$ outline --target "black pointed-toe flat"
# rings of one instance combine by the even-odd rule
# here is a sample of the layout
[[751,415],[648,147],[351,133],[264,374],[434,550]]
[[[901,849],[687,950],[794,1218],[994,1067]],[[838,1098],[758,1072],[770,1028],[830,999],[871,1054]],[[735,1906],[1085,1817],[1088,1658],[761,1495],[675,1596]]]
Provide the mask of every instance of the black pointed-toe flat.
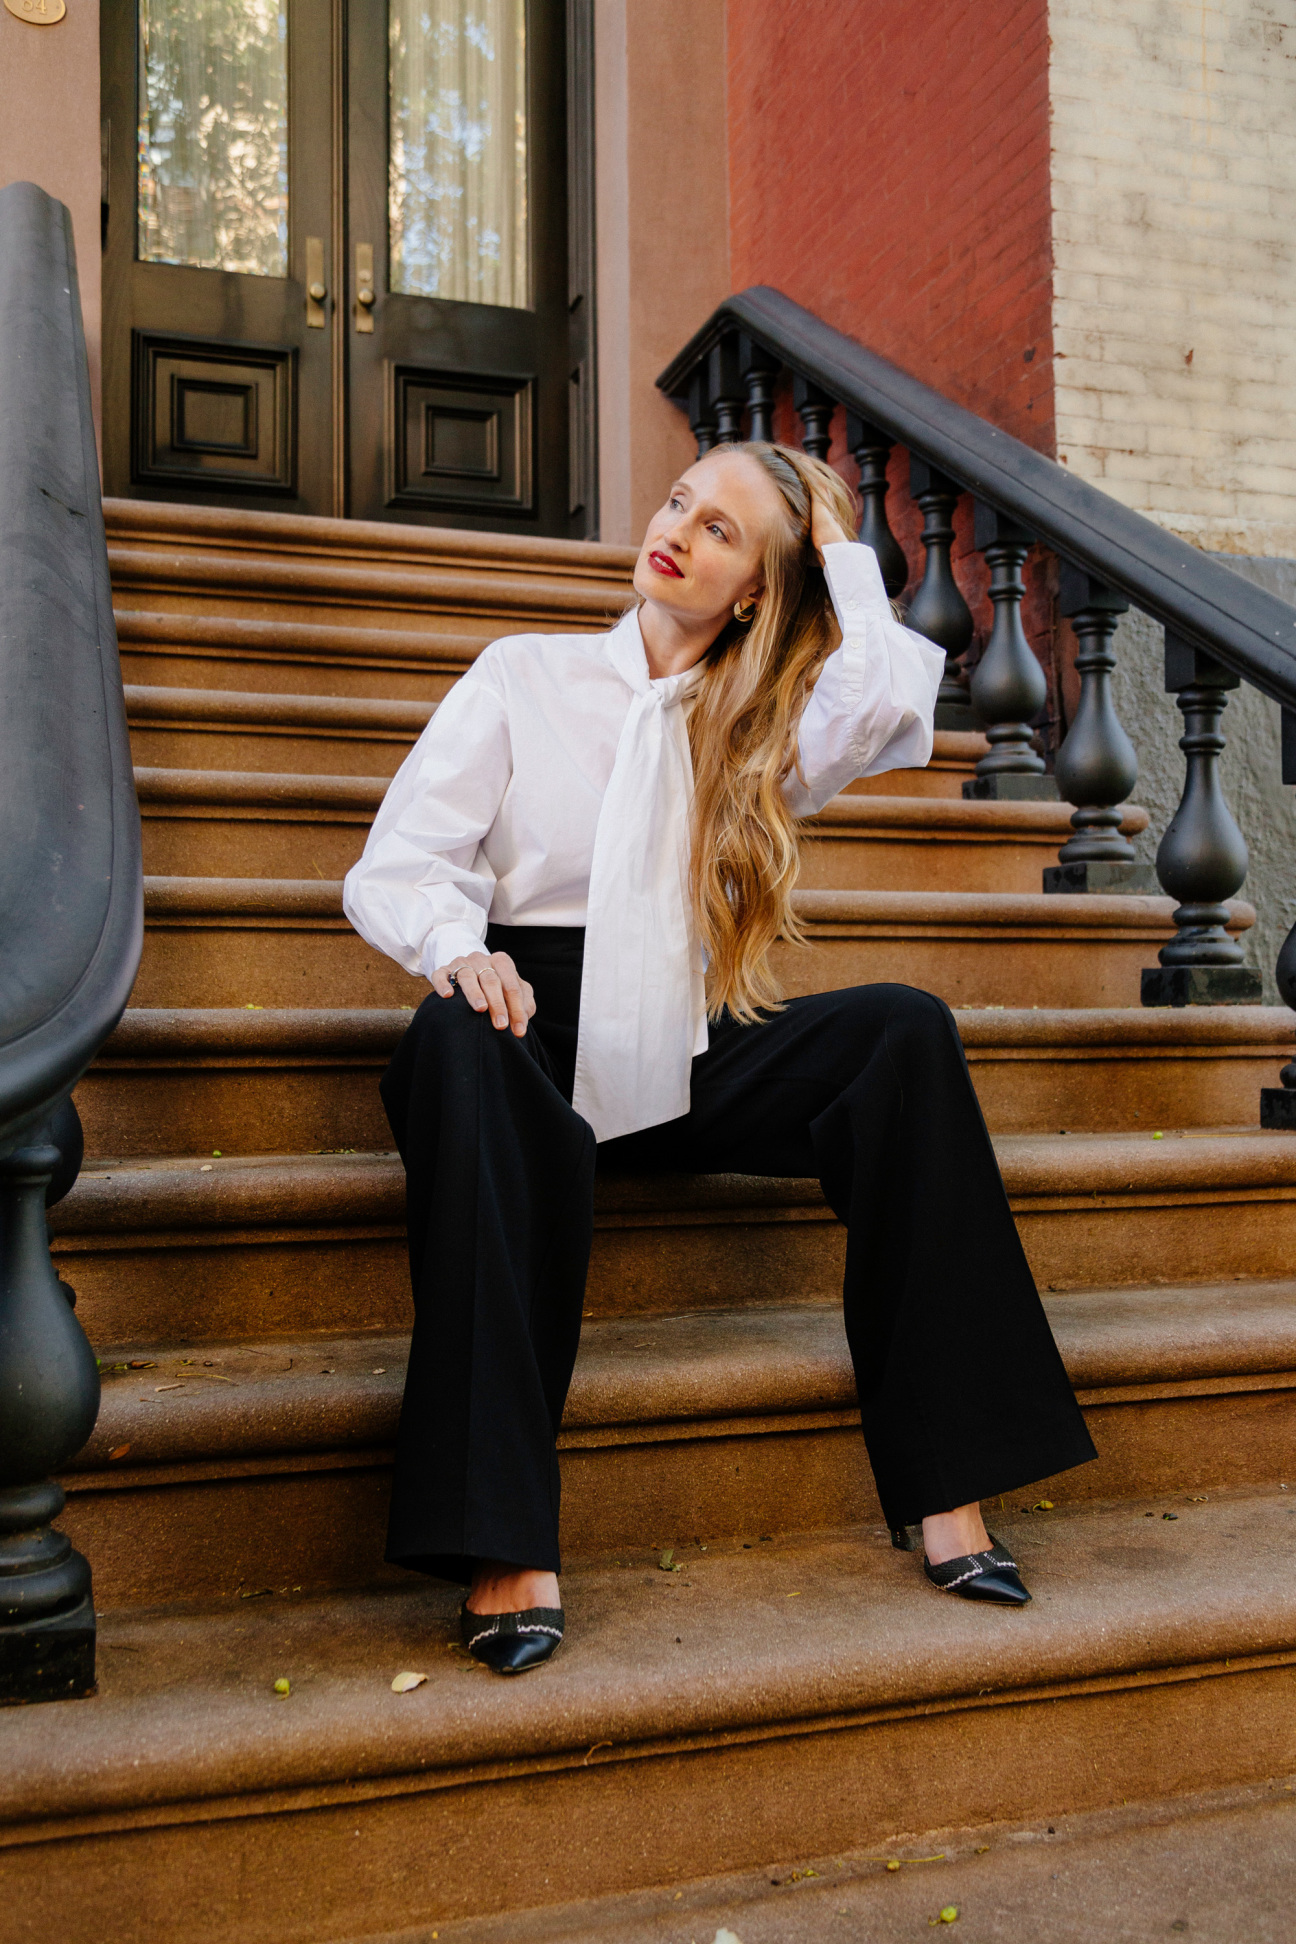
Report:
[[924,1556],[924,1569],[929,1580],[940,1589],[970,1600],[1014,1606],[1021,1606],[1030,1602],[1031,1596],[1020,1577],[1016,1562],[991,1534],[992,1544],[989,1550],[956,1558],[935,1566]]
[[463,1644],[473,1656],[497,1673],[515,1675],[539,1666],[549,1659],[564,1637],[564,1613],[562,1609],[534,1609],[489,1615],[472,1613],[465,1604],[460,1615]]

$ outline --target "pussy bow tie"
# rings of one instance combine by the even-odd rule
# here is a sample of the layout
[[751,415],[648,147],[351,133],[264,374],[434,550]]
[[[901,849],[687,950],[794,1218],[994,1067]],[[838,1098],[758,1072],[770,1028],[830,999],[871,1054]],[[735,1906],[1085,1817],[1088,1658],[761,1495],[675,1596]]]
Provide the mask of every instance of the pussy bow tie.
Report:
[[636,613],[626,616],[609,637],[609,658],[632,692],[596,829],[589,888],[573,1106],[591,1124],[600,1142],[681,1116],[689,1111],[691,1058],[707,1046],[703,963],[689,896],[690,820],[693,780],[684,701],[701,679],[700,668],[658,680],[650,679]]

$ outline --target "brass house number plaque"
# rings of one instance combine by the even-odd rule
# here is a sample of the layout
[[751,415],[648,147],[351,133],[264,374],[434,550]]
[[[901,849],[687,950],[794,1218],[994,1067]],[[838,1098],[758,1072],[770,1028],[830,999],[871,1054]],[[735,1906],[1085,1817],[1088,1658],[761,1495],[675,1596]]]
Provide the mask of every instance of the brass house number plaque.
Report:
[[4,0],[5,7],[16,19],[37,25],[52,25],[63,19],[66,12],[65,0]]

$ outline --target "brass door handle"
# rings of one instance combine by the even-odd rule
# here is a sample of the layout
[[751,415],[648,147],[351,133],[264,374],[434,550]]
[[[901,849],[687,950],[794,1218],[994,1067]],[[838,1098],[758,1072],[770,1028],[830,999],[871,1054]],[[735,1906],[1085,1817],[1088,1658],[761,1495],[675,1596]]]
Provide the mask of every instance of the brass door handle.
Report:
[[376,300],[373,246],[365,243],[357,243],[355,252],[356,294],[355,328],[358,333],[372,334],[374,330],[373,310]]
[[327,288],[324,278],[324,252],[323,239],[308,237],[306,241],[306,272],[307,300],[306,304],[307,324],[309,328],[324,328],[326,323],[325,300],[327,296]]

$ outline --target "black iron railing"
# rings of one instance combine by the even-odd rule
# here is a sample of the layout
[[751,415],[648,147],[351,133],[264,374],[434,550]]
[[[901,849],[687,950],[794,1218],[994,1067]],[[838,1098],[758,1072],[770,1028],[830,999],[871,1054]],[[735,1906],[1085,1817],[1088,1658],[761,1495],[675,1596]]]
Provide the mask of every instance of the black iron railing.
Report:
[[52,1476],[90,1436],[100,1402],[97,1362],[73,1311],[74,1293],[54,1275],[47,1242],[44,1208],[69,1190],[80,1167],[82,1138],[70,1091],[127,1005],[143,942],[140,832],[112,612],[90,394],[69,213],[34,185],[20,182],[0,191],[0,1417],[0,1703],[89,1693],[94,1683],[94,1619],[89,1566],[53,1526],[64,1497]]
[[[1227,902],[1245,881],[1248,851],[1219,785],[1220,723],[1229,691],[1248,681],[1282,705],[1283,781],[1296,783],[1296,610],[825,323],[774,289],[757,286],[727,300],[656,381],[688,414],[700,455],[725,438],[773,437],[777,407],[789,381],[806,451],[826,458],[835,412],[844,407],[846,447],[858,463],[862,537],[873,546],[892,595],[908,583],[908,562],[887,521],[888,460],[895,445],[908,450],[910,494],[922,516],[925,568],[908,610],[908,622],[947,651],[936,726],[985,729],[990,747],[964,791],[974,797],[1060,796],[1073,806],[1072,833],[1044,878],[1046,891],[1071,892],[1156,889],[1120,830],[1120,809],[1138,778],[1136,756],[1111,702],[1112,637],[1121,614],[1135,606],[1165,626],[1165,680],[1184,717],[1185,790],[1157,852],[1156,877],[1177,903],[1174,937],[1143,975],[1143,1004],[1255,1003],[1262,983],[1227,930]],[[1045,699],[1046,675],[1022,628],[1023,566],[1033,541],[1057,555],[1059,607],[1077,636],[1078,705],[1048,777],[1033,728]],[[954,510],[965,492],[974,498],[973,537],[989,571],[993,626],[969,680],[963,665],[973,634],[973,618],[953,572]],[[1296,1127],[1295,1062],[1261,1098],[1264,1125]],[[1285,1002],[1296,1007],[1296,926],[1278,956],[1277,983]]]

